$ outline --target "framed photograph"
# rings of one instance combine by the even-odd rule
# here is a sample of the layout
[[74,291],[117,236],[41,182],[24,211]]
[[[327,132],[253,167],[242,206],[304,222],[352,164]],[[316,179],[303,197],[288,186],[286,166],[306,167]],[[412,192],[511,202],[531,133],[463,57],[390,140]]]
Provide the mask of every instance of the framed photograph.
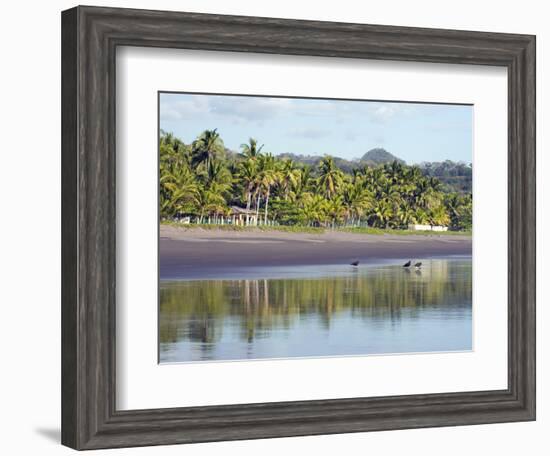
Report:
[[535,36],[77,6],[62,13],[62,443],[77,450],[535,420]]

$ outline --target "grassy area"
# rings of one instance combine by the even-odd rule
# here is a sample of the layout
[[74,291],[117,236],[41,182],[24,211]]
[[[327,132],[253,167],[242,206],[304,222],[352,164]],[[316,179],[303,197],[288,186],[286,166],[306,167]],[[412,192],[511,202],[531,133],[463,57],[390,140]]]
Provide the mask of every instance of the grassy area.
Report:
[[337,230],[341,231],[360,234],[371,234],[382,235],[386,234],[397,235],[427,235],[440,236],[438,235],[447,236],[471,236],[471,231],[444,231],[440,232],[434,231],[425,231],[398,229],[387,229],[367,227],[356,227],[352,228],[340,228]]
[[326,230],[322,228],[299,226],[249,226],[233,225],[229,224],[225,225],[205,224],[182,224],[177,222],[167,221],[162,221],[160,225],[166,225],[176,227],[182,229],[197,229],[212,230],[235,231],[240,231],[244,232],[249,231],[274,231],[287,232],[306,233],[321,234],[325,232]]
[[329,229],[316,227],[298,226],[251,226],[229,225],[199,224],[183,224],[171,221],[162,221],[161,224],[175,227],[181,229],[196,229],[213,230],[236,231],[272,231],[319,234],[332,231],[336,231],[347,232],[357,234],[386,235],[415,235],[454,236],[458,235],[467,236],[471,236],[471,232],[457,231],[438,232],[428,231],[417,231],[393,229],[386,229],[367,227],[341,228]]

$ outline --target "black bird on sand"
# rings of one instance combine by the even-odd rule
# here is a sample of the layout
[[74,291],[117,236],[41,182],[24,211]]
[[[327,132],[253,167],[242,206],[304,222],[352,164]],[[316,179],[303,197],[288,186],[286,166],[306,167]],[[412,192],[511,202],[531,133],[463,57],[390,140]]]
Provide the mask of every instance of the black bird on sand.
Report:
[[353,266],[358,266],[359,264],[359,260],[354,260],[354,261],[349,264]]
[[411,266],[411,260],[410,260],[404,264],[403,265],[404,268],[407,268]]
[[421,262],[417,262],[416,264],[415,262],[415,267],[418,269],[420,269],[422,265],[422,264]]

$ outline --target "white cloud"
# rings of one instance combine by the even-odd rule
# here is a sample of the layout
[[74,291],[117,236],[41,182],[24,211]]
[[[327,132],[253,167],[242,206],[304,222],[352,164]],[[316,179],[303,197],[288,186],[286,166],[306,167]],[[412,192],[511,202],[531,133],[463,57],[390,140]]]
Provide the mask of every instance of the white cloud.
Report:
[[285,115],[292,107],[290,99],[259,97],[209,97],[210,107],[211,114],[227,117],[228,116],[250,122],[261,122],[267,119],[280,115]]
[[209,112],[208,99],[207,97],[194,95],[187,95],[183,98],[181,95],[167,94],[161,94],[160,101],[160,115],[161,121],[164,121],[189,119],[200,114],[204,114]]
[[324,129],[312,127],[307,127],[303,128],[296,128],[289,131],[289,135],[295,137],[299,137],[309,139],[316,139],[328,136],[329,132]]
[[255,122],[259,123],[279,115],[287,115],[292,108],[292,100],[283,98],[205,95],[191,94],[161,94],[160,112],[161,120],[169,121],[193,118],[198,115],[203,114],[231,119],[234,123],[247,122]]
[[413,108],[411,104],[403,103],[388,103],[377,102],[366,104],[368,117],[372,122],[379,123],[385,123],[392,119],[396,116],[402,114],[408,114],[412,112]]
[[[187,94],[161,94],[160,116],[162,121],[174,121],[195,118],[200,115],[209,115],[215,118],[221,118],[230,119],[233,123],[238,124],[243,122],[261,124],[272,118],[293,115],[303,117],[326,117],[335,123],[344,123],[352,119],[362,118],[373,123],[386,123],[398,115],[410,113],[414,109],[411,104],[401,103],[348,101],[280,98],[275,98],[255,96],[230,96]],[[309,137],[319,137],[319,132],[304,131],[300,136]],[[300,135],[299,131],[294,135]]]

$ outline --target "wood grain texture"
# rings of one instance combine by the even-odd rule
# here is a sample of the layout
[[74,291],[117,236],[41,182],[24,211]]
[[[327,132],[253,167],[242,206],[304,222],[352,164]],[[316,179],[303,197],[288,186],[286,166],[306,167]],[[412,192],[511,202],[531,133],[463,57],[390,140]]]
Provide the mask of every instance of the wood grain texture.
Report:
[[[62,380],[62,443],[75,449],[86,449],[245,439],[533,420],[535,416],[535,40],[534,36],[351,24],[90,7],[78,7],[62,13]],[[351,58],[490,65],[508,67],[509,101],[509,264],[508,268],[509,316],[509,385],[507,390],[400,396],[145,410],[117,411],[115,407],[115,283],[116,207],[115,192],[115,50],[120,45]]]
[[77,418],[77,373],[75,368],[77,364],[77,308],[78,304],[76,267],[77,261],[77,186],[77,138],[78,134],[77,95],[77,35],[76,10],[70,10],[62,16],[62,174],[62,280],[61,288],[62,304],[62,393],[62,441],[74,448],[77,444],[75,439]]

